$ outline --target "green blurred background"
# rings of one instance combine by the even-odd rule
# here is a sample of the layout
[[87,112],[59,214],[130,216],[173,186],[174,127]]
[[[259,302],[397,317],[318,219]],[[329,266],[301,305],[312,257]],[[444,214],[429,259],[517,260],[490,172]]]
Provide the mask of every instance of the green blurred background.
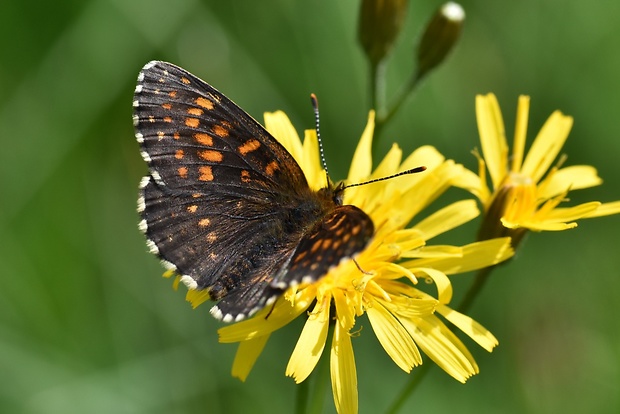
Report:
[[[29,4],[8,0],[0,4],[0,263],[0,413],[149,413],[292,412],[296,386],[283,373],[300,328],[299,323],[274,335],[245,384],[229,376],[236,346],[217,343],[218,323],[208,315],[208,304],[191,311],[182,291],[173,292],[157,260],[147,253],[135,213],[137,185],[146,169],[133,136],[131,104],[137,73],[145,62],[158,58],[179,64],[217,87],[259,120],[264,111],[285,109],[300,132],[314,125],[308,95],[316,92],[321,102],[322,131],[329,165],[335,178],[343,177],[368,113],[367,65],[355,38],[359,1],[255,1],[67,0]],[[575,125],[565,148],[569,164],[595,164],[606,183],[603,187],[571,193],[571,203],[620,200],[620,50],[620,1],[462,1],[468,17],[462,39],[447,63],[430,76],[388,127],[377,153],[383,154],[395,140],[408,152],[420,145],[433,144],[448,157],[475,169],[470,150],[478,145],[474,111],[474,94],[496,92],[511,135],[518,94],[532,95],[529,141],[555,108],[575,117]],[[577,230],[532,235],[514,262],[496,272],[470,314],[496,334],[501,345],[490,355],[465,338],[482,370],[464,386],[435,368],[402,412],[620,413],[620,216],[580,222]],[[363,335],[354,339],[362,414],[381,412],[409,378],[385,354],[363,318]],[[388,91],[393,93],[412,70],[412,45],[439,2],[411,1],[406,26],[388,69]],[[440,240],[453,244],[471,242],[476,222]],[[455,281],[457,300],[472,277],[466,274]],[[454,190],[437,204],[466,196]],[[325,412],[334,412],[329,389]]]

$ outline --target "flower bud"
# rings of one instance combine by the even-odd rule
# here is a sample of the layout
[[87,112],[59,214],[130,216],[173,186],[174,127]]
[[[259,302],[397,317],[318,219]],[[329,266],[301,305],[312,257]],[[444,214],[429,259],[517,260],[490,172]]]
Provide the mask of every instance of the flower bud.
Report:
[[359,19],[358,34],[358,38],[371,64],[375,66],[386,57],[391,50],[402,27],[406,13],[408,4],[408,0],[362,0]]
[[453,2],[449,2],[441,6],[427,25],[417,49],[417,73],[416,78],[420,79],[427,74],[442,62],[456,43],[460,35],[465,17],[465,13],[463,9],[459,4]]

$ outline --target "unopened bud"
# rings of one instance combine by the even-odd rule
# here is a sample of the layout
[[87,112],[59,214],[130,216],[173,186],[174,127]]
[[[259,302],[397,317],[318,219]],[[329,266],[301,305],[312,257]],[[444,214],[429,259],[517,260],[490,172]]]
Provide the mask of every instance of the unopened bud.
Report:
[[417,80],[423,77],[440,64],[446,57],[456,43],[460,35],[465,17],[465,13],[463,9],[459,4],[453,2],[449,2],[440,7],[426,27],[420,42],[417,48]]
[[371,64],[376,65],[386,57],[391,50],[402,27],[406,13],[408,4],[408,0],[362,0],[359,19],[358,34],[358,38]]

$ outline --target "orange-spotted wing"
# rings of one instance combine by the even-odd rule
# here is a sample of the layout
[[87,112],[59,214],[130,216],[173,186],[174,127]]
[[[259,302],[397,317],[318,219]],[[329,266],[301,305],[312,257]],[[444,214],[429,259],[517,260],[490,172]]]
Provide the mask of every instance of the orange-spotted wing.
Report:
[[301,169],[292,156],[256,121],[217,90],[181,68],[165,62],[153,61],[144,66],[139,75],[134,97],[134,125],[142,156],[148,165],[149,173],[141,182],[138,209],[141,216],[140,229],[146,234],[148,248],[161,259],[164,266],[175,271],[190,289],[207,290],[210,298],[219,302],[211,311],[214,316],[225,321],[241,320],[273,301],[291,284],[316,281],[341,261],[358,253],[366,246],[375,229],[371,220],[360,208],[340,203],[342,187],[329,186],[317,192],[311,190]]

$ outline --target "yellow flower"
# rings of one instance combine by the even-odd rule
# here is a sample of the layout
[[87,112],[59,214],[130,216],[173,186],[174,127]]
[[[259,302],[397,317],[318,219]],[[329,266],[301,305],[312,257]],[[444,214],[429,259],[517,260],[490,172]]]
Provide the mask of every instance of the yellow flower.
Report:
[[[352,343],[357,319],[366,314],[373,330],[384,349],[399,367],[407,372],[422,362],[420,349],[454,378],[462,382],[479,371],[475,361],[465,346],[440,319],[439,314],[460,329],[486,350],[491,351],[498,343],[493,335],[472,319],[449,308],[452,290],[448,275],[491,266],[512,256],[508,238],[490,240],[461,247],[440,245],[428,246],[427,241],[477,216],[478,212],[474,200],[457,202],[407,226],[424,209],[450,186],[451,180],[463,171],[462,167],[446,160],[431,146],[422,147],[401,162],[402,152],[395,144],[376,169],[372,172],[371,145],[375,114],[371,111],[368,123],[353,157],[347,182],[355,183],[386,176],[421,165],[428,167],[424,173],[405,176],[345,190],[344,204],[353,204],[364,210],[374,221],[376,232],[369,246],[354,259],[342,263],[316,282],[289,288],[274,304],[258,312],[253,318],[219,329],[220,343],[240,342],[231,373],[244,381],[271,334],[304,313],[308,316],[285,372],[299,384],[308,377],[320,359],[327,342],[329,327],[333,324],[330,357],[332,390],[338,413],[357,413],[357,377]],[[281,112],[266,115],[266,128],[283,144],[299,163],[313,189],[320,189],[324,184],[325,176],[319,161],[317,141],[315,131],[307,131],[302,145],[288,118]],[[435,282],[437,298],[414,287],[420,277],[429,282]]]
[[[571,207],[559,207],[560,203],[566,200],[568,191],[596,186],[602,183],[593,166],[581,165],[561,168],[565,156],[552,166],[567,138],[573,123],[572,117],[564,115],[559,111],[552,113],[536,137],[528,153],[524,155],[530,97],[524,96],[519,97],[513,146],[511,156],[507,144],[503,120],[496,97],[492,94],[476,96],[476,111],[483,156],[477,154],[479,165],[478,175],[468,170],[457,178],[453,184],[468,190],[480,199],[485,209],[485,217],[478,239],[509,235],[513,237],[513,245],[517,245],[527,230],[540,231],[557,231],[577,227],[576,219],[620,213],[620,202],[606,203],[590,202]],[[488,187],[486,179],[487,169],[491,179],[492,189]]]

